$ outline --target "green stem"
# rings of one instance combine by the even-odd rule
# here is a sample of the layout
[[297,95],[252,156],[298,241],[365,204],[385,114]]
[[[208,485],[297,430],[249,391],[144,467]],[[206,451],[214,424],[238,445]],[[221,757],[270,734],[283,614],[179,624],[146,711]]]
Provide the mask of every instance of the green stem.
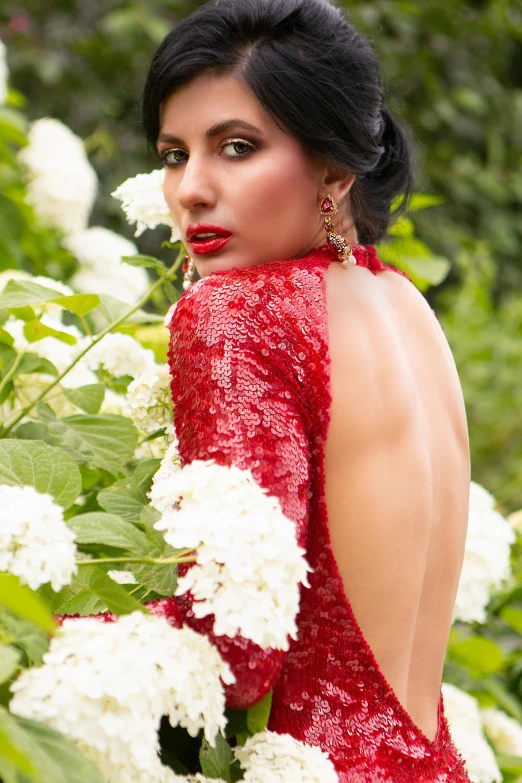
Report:
[[[3,430],[1,437],[6,437],[15,425],[24,418],[27,414],[34,406],[40,400],[65,377],[65,376],[79,361],[91,349],[108,333],[115,328],[146,303],[154,291],[162,285],[166,280],[175,279],[175,273],[182,263],[185,253],[182,247],[172,267],[153,284],[138,302],[121,316],[111,323],[93,338],[92,342],[85,348],[65,370],[28,405],[19,414],[11,423],[8,427]],[[10,372],[14,369],[11,367]]]
[[4,388],[10,380],[15,374],[22,361],[25,351],[23,350],[17,354],[11,366],[0,383],[0,395]]
[[196,562],[196,556],[176,556],[169,558],[154,558],[150,557],[144,558],[120,557],[110,558],[97,558],[90,560],[83,559],[75,561],[78,566],[89,566],[103,564],[130,563],[139,564],[173,565],[181,563],[185,563]]

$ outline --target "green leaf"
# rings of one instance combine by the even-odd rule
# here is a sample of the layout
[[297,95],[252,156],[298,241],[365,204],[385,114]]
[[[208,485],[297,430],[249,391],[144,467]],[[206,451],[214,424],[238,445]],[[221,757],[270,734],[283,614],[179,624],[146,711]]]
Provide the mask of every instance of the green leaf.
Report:
[[2,342],[0,345],[0,368],[3,376],[8,371],[16,358],[18,352],[10,346]]
[[[49,638],[46,632],[39,627],[28,621],[15,616],[9,611],[4,610],[0,612],[0,625],[9,636],[11,644],[23,651],[27,657],[29,665],[41,665],[43,658],[43,654],[48,650],[49,644]],[[50,585],[46,585],[53,596],[56,594]],[[40,593],[36,593],[45,601],[45,596]]]
[[75,295],[64,296],[60,296],[52,301],[77,315],[82,316],[96,309],[100,303],[100,297],[96,294],[73,294]]
[[77,343],[76,338],[72,335],[66,332],[60,331],[52,328],[43,323],[39,318],[35,318],[26,322],[23,329],[24,337],[30,342],[34,342],[49,336],[51,336],[63,342],[72,345]]
[[4,343],[12,347],[14,343],[14,339],[12,335],[8,332],[2,328],[0,328],[0,342]]
[[502,772],[510,772],[516,774],[522,773],[522,756],[497,755],[496,759],[499,767]]
[[247,710],[247,725],[248,729],[252,735],[265,730],[267,726],[272,702],[272,691],[269,691],[259,702]]
[[67,521],[68,526],[76,533],[77,544],[86,544],[97,543],[119,548],[137,555],[147,555],[149,546],[147,536],[133,525],[116,515],[102,512],[92,512],[73,517]]
[[47,358],[40,357],[37,353],[26,352],[23,356],[19,366],[16,371],[15,375],[34,373],[43,373],[54,376],[58,376],[58,370]]
[[156,258],[144,255],[135,255],[131,256],[122,256],[121,261],[137,267],[143,267],[154,268],[164,274],[167,270],[164,264]]
[[419,193],[415,193],[411,196],[409,207],[410,211],[414,211],[432,206],[437,206],[446,202],[446,201],[443,197],[435,195]]
[[[127,303],[125,303],[115,298],[105,294],[100,294],[100,305],[97,310],[109,324],[125,314],[132,307]],[[141,309],[129,316],[121,323],[146,323],[163,321],[164,316],[159,315],[155,313],[149,313]]]
[[17,318],[26,322],[36,319],[36,314],[34,308],[28,305],[22,307],[10,309],[11,314]]
[[80,568],[88,568],[89,578],[87,589],[100,598],[105,601],[110,611],[118,616],[136,611],[141,611],[148,614],[148,610],[128,593],[124,588],[109,577],[100,567],[92,566],[80,566]]
[[0,729],[8,738],[12,745],[28,759],[38,773],[28,778],[13,771],[12,763],[7,764],[4,759],[0,759],[0,770],[7,783],[69,783],[105,783],[104,777],[94,764],[81,753],[74,742],[58,732],[38,722],[10,714],[6,709],[0,707]]
[[0,296],[0,308],[5,308],[11,310],[36,304],[42,304],[48,302],[53,302],[66,309],[80,316],[95,310],[100,304],[100,297],[95,294],[77,294],[65,296],[60,292],[32,281],[23,281],[9,280]]
[[133,475],[133,482],[137,490],[144,495],[150,490],[153,477],[159,468],[162,460],[155,458],[151,458],[142,461],[137,465]]
[[241,734],[249,735],[247,723],[248,710],[233,709],[227,707],[225,710],[225,715],[227,719],[226,730],[226,737],[229,739],[236,737]]
[[522,634],[522,611],[511,606],[507,606],[501,610],[500,614],[500,618],[508,625],[520,634]]
[[[9,783],[18,779],[18,772],[31,776],[31,781],[35,781],[42,780],[35,768],[24,753],[20,752],[11,741],[6,733],[0,728],[0,772],[3,771],[5,783]],[[8,769],[6,777],[5,772],[6,765]]]
[[424,280],[428,281],[432,285],[439,285],[447,276],[451,267],[449,260],[442,256],[431,255],[428,257],[416,257],[408,256],[401,260],[401,266],[407,274],[413,273]]
[[53,300],[57,298],[63,297],[63,294],[48,287],[43,286],[32,281],[11,280],[10,279],[0,295],[0,308],[12,309],[29,305],[38,304]]
[[481,686],[483,690],[492,696],[498,706],[511,716],[522,723],[522,707],[519,701],[498,678],[493,677],[486,677],[481,680]]
[[74,615],[78,614],[82,616],[89,616],[108,611],[108,605],[96,595],[86,591],[82,588],[76,595],[72,596],[65,600],[62,599],[56,606],[55,613],[66,615]]
[[51,633],[56,632],[56,625],[51,615],[49,608],[43,600],[26,585],[22,585],[17,577],[11,574],[4,573],[0,573],[0,605],[4,606],[17,616],[32,622],[36,625]]
[[44,423],[32,421],[28,421],[18,426],[12,433],[13,438],[21,440],[40,440],[55,448],[53,439],[51,437]]
[[156,521],[161,517],[161,513],[151,505],[143,506],[140,516],[140,524],[147,530],[147,535],[156,537],[154,539],[159,546],[164,539],[163,534],[164,531],[157,530],[153,527]]
[[[148,590],[162,596],[169,597],[173,595],[176,589],[177,583],[177,565],[143,564],[130,563],[129,568],[136,578],[137,582]],[[148,550],[148,554],[152,557],[157,558],[174,556],[176,551],[163,540],[157,547],[151,538]]]
[[143,508],[148,505],[149,500],[142,490],[136,487],[133,480],[129,478],[120,480],[99,492],[97,498],[99,505],[105,510],[120,517],[129,522],[139,522],[141,513]]
[[388,232],[391,236],[406,237],[410,237],[414,235],[415,227],[413,221],[403,216],[398,220],[389,228]]
[[21,658],[21,653],[13,647],[8,645],[0,645],[0,683],[3,683],[9,679],[17,668]]
[[91,570],[93,566],[87,565],[79,567],[72,583],[68,585],[57,594],[47,585],[42,586],[38,591],[51,607],[52,614],[81,615],[90,615],[108,611],[108,605],[88,589],[91,578]]
[[61,449],[47,444],[40,440],[24,441],[17,439],[5,439],[0,441],[0,484],[19,485],[33,485],[38,492],[49,493],[57,503],[66,509],[72,505],[81,491],[81,477],[80,472],[73,459]]
[[504,663],[504,654],[500,647],[491,640],[483,637],[478,636],[459,642],[448,645],[448,650],[452,657],[460,663],[468,668],[475,677],[479,678],[487,676],[500,670]]
[[62,386],[62,391],[69,401],[79,408],[91,414],[97,414],[102,404],[105,394],[105,384],[90,384],[76,388],[69,388]]
[[210,778],[220,778],[228,783],[231,783],[230,766],[234,760],[234,756],[231,747],[222,735],[218,733],[215,738],[216,747],[212,748],[204,738],[200,749],[199,757],[201,768],[204,775]]
[[46,422],[48,429],[56,444],[61,447],[79,462],[84,462],[91,468],[101,468],[115,475],[129,461],[134,453],[137,442],[137,432],[133,422],[122,416],[114,414],[77,414],[53,421]]

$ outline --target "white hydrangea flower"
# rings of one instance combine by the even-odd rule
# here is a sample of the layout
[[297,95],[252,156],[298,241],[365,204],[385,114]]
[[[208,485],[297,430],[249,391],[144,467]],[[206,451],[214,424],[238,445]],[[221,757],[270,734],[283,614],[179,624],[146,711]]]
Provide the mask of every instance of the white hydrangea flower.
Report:
[[2,523],[0,527],[0,571],[7,571],[18,576],[21,582],[36,590],[42,585],[50,582],[53,589],[57,592],[72,581],[73,575],[77,573],[75,534],[65,523],[63,517],[63,508],[54,501],[50,494],[38,492],[33,486],[28,485],[22,486],[1,484],[0,489],[0,506],[2,510]]
[[176,775],[173,779],[173,783],[226,783],[220,778],[209,778],[205,776],[200,773],[195,773],[197,774],[187,776],[181,775]]
[[161,464],[153,477],[153,482],[148,495],[151,501],[151,505],[161,513],[172,510],[178,496],[172,495],[171,486],[171,478],[181,470],[181,461],[178,449],[179,444],[176,438],[169,446],[163,457]]
[[63,239],[62,243],[79,261],[80,266],[70,282],[78,291],[86,293],[105,294],[113,296],[128,304],[135,304],[146,292],[150,284],[146,268],[136,267],[121,261],[122,256],[131,256],[139,254],[137,246],[130,240],[106,228],[99,226],[93,226],[71,234]]
[[6,103],[8,88],[8,79],[9,73],[7,61],[7,49],[4,43],[0,39],[0,104]]
[[129,405],[125,395],[113,391],[112,389],[106,388],[104,398],[100,409],[100,413],[107,413],[119,415],[130,418],[131,414]]
[[60,382],[61,385],[68,388],[75,389],[86,385],[90,385],[99,383],[99,378],[87,367],[80,360],[62,379]]
[[136,377],[129,385],[127,389],[127,399],[130,407],[132,420],[140,433],[144,436],[152,433],[161,428],[165,428],[167,435],[174,435],[172,403],[170,388],[170,375],[168,363],[162,365],[158,365]]
[[132,572],[123,570],[108,570],[107,573],[109,577],[119,584],[137,584],[136,578]]
[[173,783],[226,783],[220,778],[209,778],[205,776],[200,773],[195,773],[197,774],[187,776],[183,775],[175,775],[172,779]]
[[135,305],[141,298],[150,285],[144,269],[126,265],[129,271],[114,267],[108,267],[103,273],[89,268],[80,268],[75,274],[71,280],[77,291],[83,293],[92,293],[111,296],[128,305]]
[[252,783],[311,783],[338,783],[338,778],[332,763],[326,754],[317,746],[307,745],[288,734],[280,734],[266,730],[248,738],[244,745],[235,747],[233,751],[241,766],[245,771],[243,779]]
[[87,226],[90,214],[97,194],[98,182],[97,176],[87,157],[83,141],[61,122],[53,118],[44,117],[31,123],[28,134],[28,145],[18,152],[19,161],[27,168],[28,182],[26,199],[45,223],[58,228],[66,234],[83,229]]
[[[116,377],[129,375],[134,378],[145,371],[152,370],[156,365],[154,352],[150,349],[146,349],[134,338],[130,335],[117,332],[113,333],[109,332],[79,361],[90,370],[96,371],[103,367]],[[93,342],[90,337],[86,336],[77,345],[78,353]]]
[[278,498],[270,495],[255,480],[250,470],[216,464],[214,460],[195,460],[171,475],[169,482],[161,482],[163,494],[159,495],[157,485],[149,494],[152,503],[163,515],[153,526],[164,531],[164,539],[176,549],[197,549],[196,562],[178,582],[176,596],[191,591],[195,601],[191,609],[198,618],[214,613],[214,633],[235,637],[239,633],[264,648],[288,649],[288,635],[295,639],[297,635],[296,616],[299,606],[299,583],[309,586],[306,571],[311,570],[304,557],[305,550],[298,546],[294,523],[284,515]]
[[497,763],[494,753],[483,732],[482,721],[479,704],[475,698],[450,683],[442,683],[444,712],[447,719],[451,736],[455,745],[465,762],[467,772],[473,783],[501,783],[503,778]]
[[139,174],[124,181],[111,195],[122,202],[122,208],[126,214],[128,224],[136,224],[136,230],[134,235],[138,237],[147,229],[154,229],[159,225],[168,225],[171,229],[170,241],[175,242],[181,239],[181,234],[175,222],[164,197],[163,188],[165,170],[161,168],[148,173]]
[[176,779],[164,770],[158,758],[159,744],[157,733],[162,715],[168,715],[172,726],[183,725],[194,737],[202,727],[211,744],[218,730],[223,731],[226,724],[224,713],[225,700],[223,684],[236,681],[230,670],[208,638],[188,628],[174,629],[164,617],[137,611],[119,618],[114,622],[101,622],[94,618],[65,619],[50,643],[49,651],[43,655],[43,666],[24,670],[10,688],[14,695],[9,704],[11,712],[43,723],[67,735],[74,740],[82,752],[96,764],[109,783],[155,783],[159,780],[171,781]]
[[497,754],[504,755],[509,755],[522,756],[522,727],[521,723],[508,715],[502,710],[491,707],[481,707],[480,711],[482,719],[484,731],[494,748]]
[[476,621],[482,623],[486,622],[487,616],[486,610],[492,591],[501,587],[502,582],[511,576],[510,549],[516,538],[516,534],[508,521],[494,509],[495,499],[484,487],[472,481],[470,485],[469,517],[463,565],[453,612],[453,621],[458,620],[465,622]]

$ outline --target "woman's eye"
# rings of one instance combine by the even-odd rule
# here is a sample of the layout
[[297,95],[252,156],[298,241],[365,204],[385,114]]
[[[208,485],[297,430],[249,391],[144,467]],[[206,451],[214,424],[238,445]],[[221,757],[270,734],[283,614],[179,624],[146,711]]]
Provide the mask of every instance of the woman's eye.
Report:
[[175,165],[181,161],[177,158],[174,158],[174,161],[168,161],[167,158],[169,155],[184,154],[182,150],[169,150],[160,155],[163,162],[166,166],[171,166]]
[[238,141],[228,142],[227,144],[223,145],[222,150],[226,147],[235,147],[233,148],[242,147],[247,149],[242,152],[244,153],[239,152],[239,155],[235,155],[230,157],[243,157],[251,151],[253,150],[252,145],[247,142],[242,141]]
[[[222,145],[220,149],[224,149],[231,146],[237,154],[228,154],[223,157],[233,159],[243,158],[250,155],[254,150],[253,145],[248,142],[240,140],[235,140]],[[167,167],[172,167],[176,166],[184,160],[176,156],[188,154],[179,149],[172,149],[160,154],[163,164]],[[167,156],[175,156],[169,160]]]

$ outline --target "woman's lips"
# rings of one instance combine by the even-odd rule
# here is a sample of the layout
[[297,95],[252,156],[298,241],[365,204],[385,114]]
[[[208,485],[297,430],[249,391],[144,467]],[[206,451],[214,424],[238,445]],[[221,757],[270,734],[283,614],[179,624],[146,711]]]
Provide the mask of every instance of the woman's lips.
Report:
[[188,243],[192,251],[196,254],[205,254],[215,252],[223,248],[232,237],[232,235],[224,237],[219,236],[211,239],[195,241],[189,241]]

